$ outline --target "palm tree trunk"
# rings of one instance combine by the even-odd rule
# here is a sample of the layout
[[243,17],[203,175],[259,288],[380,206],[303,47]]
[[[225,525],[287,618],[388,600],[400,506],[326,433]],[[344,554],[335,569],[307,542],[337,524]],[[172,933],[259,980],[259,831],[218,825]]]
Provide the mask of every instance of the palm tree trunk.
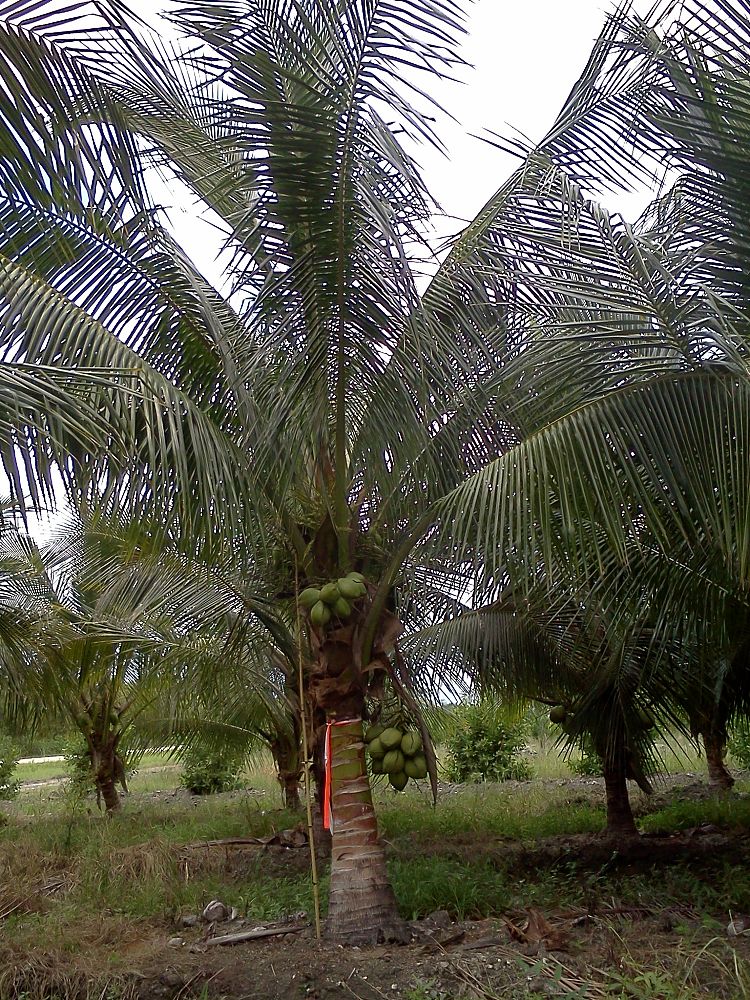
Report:
[[291,774],[287,773],[283,777],[283,794],[284,806],[287,810],[296,812],[301,811],[302,805],[299,793],[299,777],[298,773]]
[[284,807],[291,811],[301,811],[301,802],[299,792],[299,786],[302,775],[302,765],[299,745],[295,746],[288,736],[284,734],[271,741],[271,748],[277,772],[277,779],[281,787]]
[[710,786],[722,790],[730,790],[734,784],[734,779],[725,764],[726,741],[712,728],[702,729],[700,734],[704,745],[708,770]]
[[308,736],[308,746],[312,748],[312,774],[315,791],[315,795],[313,811],[313,826],[316,851],[320,857],[326,859],[330,858],[331,848],[331,832],[323,826],[323,808],[325,784],[325,747],[326,719],[325,712],[311,705],[309,716],[312,722]]
[[98,773],[95,778],[97,792],[105,804],[105,810],[107,814],[117,811],[121,808],[121,801],[115,785],[114,778],[111,772],[109,775]]
[[377,824],[365,761],[362,722],[360,718],[331,728],[332,788],[332,850],[329,907],[325,933],[328,939],[352,945],[370,945],[383,941],[404,939],[404,929],[398,914],[396,900],[388,879],[384,848],[378,837]]
[[603,772],[606,792],[607,820],[606,833],[615,836],[625,836],[629,837],[638,835],[629,799],[626,776],[627,772],[625,756],[621,753],[611,752],[603,755]]
[[95,785],[97,793],[97,805],[103,800],[105,804],[105,810],[107,814],[117,811],[121,808],[121,802],[115,783],[117,775],[115,745],[118,738],[112,736],[106,737],[96,733],[90,735],[88,739]]

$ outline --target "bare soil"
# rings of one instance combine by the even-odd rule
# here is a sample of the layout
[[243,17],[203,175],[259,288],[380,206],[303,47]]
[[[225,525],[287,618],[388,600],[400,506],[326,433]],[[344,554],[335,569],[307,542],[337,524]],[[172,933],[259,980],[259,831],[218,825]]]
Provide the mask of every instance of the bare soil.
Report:
[[[643,966],[658,968],[677,946],[686,925],[694,924],[693,951],[711,939],[711,932],[701,930],[699,916],[683,906],[655,911],[644,908],[614,906],[599,907],[598,912],[529,910],[480,921],[451,922],[443,912],[412,925],[413,944],[351,950],[316,941],[312,928],[282,937],[211,949],[202,942],[202,932],[180,931],[181,942],[169,944],[166,933],[155,948],[153,940],[139,962],[134,953],[136,995],[142,1000],[203,995],[231,998],[315,998],[319,1000],[382,1000],[383,996],[404,1000],[414,997],[447,1000],[460,997],[601,996],[608,981],[606,969],[624,970],[633,952]],[[750,941],[743,935],[726,943],[744,960],[750,959]],[[739,994],[721,992],[709,993],[710,983],[702,982],[707,995],[732,997]]]
[[[116,996],[144,1000],[187,1000],[194,997],[234,1000],[313,998],[320,1000],[439,1000],[577,996],[589,1000],[620,995],[608,991],[636,960],[641,966],[668,972],[687,946],[690,955],[699,955],[702,945],[720,948],[727,969],[735,956],[750,963],[750,936],[727,936],[726,922],[741,915],[722,913],[709,925],[699,907],[684,899],[669,905],[627,905],[592,893],[591,901],[577,909],[528,907],[490,919],[454,922],[442,911],[412,925],[412,944],[346,949],[317,941],[307,918],[297,918],[302,930],[228,946],[209,946],[207,939],[227,932],[227,924],[181,926],[164,919],[127,925],[117,945],[121,974]],[[529,845],[499,838],[488,842],[471,833],[448,842],[419,843],[419,853],[487,861],[530,881],[571,862],[577,871],[647,873],[654,867],[681,862],[701,873],[724,861],[745,867],[750,859],[750,831],[724,831],[707,824],[678,834],[615,840],[589,834],[548,838]],[[227,872],[238,879],[255,868],[262,850],[265,873],[284,878],[306,871],[309,863],[307,850],[246,845],[224,850]],[[49,969],[50,998],[88,996],[91,974],[79,970],[106,966],[106,943],[92,939],[90,954],[58,956],[56,967]],[[742,994],[712,963],[696,961],[691,969],[703,997],[734,999]],[[691,775],[670,777],[669,784],[640,809],[651,811],[678,798],[697,801],[711,793]],[[572,801],[590,802],[601,795],[598,779],[578,778],[563,782]],[[22,968],[14,992],[0,995],[0,1000],[20,998],[25,992]],[[143,793],[143,801],[164,801],[182,792]],[[12,957],[12,943],[0,950],[0,964]],[[190,847],[198,856],[218,848]],[[399,843],[399,854],[409,856],[409,844]],[[621,994],[656,998],[660,992]],[[673,996],[693,997],[688,991]]]

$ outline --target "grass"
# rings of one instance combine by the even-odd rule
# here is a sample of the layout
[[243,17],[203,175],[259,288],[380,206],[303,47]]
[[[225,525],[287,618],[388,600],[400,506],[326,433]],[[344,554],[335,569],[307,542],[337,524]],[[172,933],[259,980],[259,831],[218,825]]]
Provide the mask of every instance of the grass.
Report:
[[[144,767],[132,780],[133,791],[162,791],[162,795],[128,802],[122,814],[106,822],[89,803],[74,802],[63,788],[27,790],[9,811],[9,823],[0,829],[0,916],[0,967],[8,948],[30,968],[45,969],[46,956],[55,955],[72,977],[83,954],[96,955],[101,971],[114,979],[128,968],[130,945],[150,927],[167,933],[178,915],[198,911],[209,899],[218,897],[259,922],[313,907],[305,852],[293,852],[272,864],[272,856],[253,849],[237,852],[192,846],[201,841],[236,836],[262,836],[297,823],[300,818],[280,810],[278,785],[262,763],[246,775],[249,790],[220,797],[192,798],[167,793],[179,779],[178,769],[148,772]],[[477,785],[448,791],[433,808],[427,795],[415,787],[399,797],[381,785],[375,790],[383,835],[389,846],[391,877],[403,915],[411,920],[445,908],[455,919],[494,917],[538,906],[545,912],[598,910],[606,903],[673,913],[677,953],[668,962],[655,955],[646,962],[625,940],[616,946],[620,957],[604,978],[597,973],[590,997],[620,997],[624,1000],[693,1000],[693,996],[750,998],[748,965],[725,950],[727,912],[750,913],[750,870],[717,858],[698,867],[685,864],[624,870],[607,863],[595,868],[581,866],[573,852],[536,868],[510,864],[504,844],[534,845],[543,838],[598,832],[604,824],[603,795],[598,785],[529,782],[511,786]],[[728,830],[750,827],[750,803],[742,798],[678,801],[642,817],[642,828],[650,833],[683,830],[709,822]],[[732,986],[698,994],[694,983],[712,977]],[[0,971],[0,1000],[24,993],[19,981],[5,991]],[[688,964],[712,937],[722,940],[697,957],[700,974]],[[428,983],[416,986],[412,1000],[430,995]],[[324,906],[328,883],[323,877]],[[38,1000],[31,989],[26,1000]]]
[[[47,780],[55,778],[65,778],[68,774],[68,768],[65,761],[49,761],[51,762],[18,764],[15,777],[23,783]],[[138,773],[150,768],[165,766],[177,766],[167,753],[155,752],[147,752],[139,763]]]

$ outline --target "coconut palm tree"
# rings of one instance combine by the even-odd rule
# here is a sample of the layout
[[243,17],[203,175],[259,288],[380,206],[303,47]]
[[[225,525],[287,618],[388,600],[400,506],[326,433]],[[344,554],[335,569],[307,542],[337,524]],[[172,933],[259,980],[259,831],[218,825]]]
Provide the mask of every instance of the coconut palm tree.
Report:
[[[162,41],[114,0],[74,13],[51,0],[0,4],[0,62],[16,101],[0,110],[0,131],[10,167],[3,173],[0,349],[4,358],[70,371],[116,369],[123,387],[102,386],[108,438],[52,450],[44,430],[19,438],[20,466],[33,481],[48,482],[52,461],[62,464],[69,488],[125,510],[160,512],[165,531],[187,552],[237,561],[259,581],[258,596],[273,601],[280,631],[296,635],[300,592],[361,574],[365,592],[328,621],[326,608],[303,616],[311,707],[331,724],[334,829],[328,935],[354,944],[402,934],[378,836],[361,741],[367,693],[377,693],[389,671],[402,621],[445,617],[469,592],[478,607],[495,599],[510,579],[523,590],[537,582],[540,562],[589,581],[605,559],[626,560],[635,535],[646,531],[663,550],[672,536],[716,529],[723,557],[747,547],[747,510],[740,476],[716,499],[717,468],[741,469],[748,430],[743,344],[730,303],[712,297],[712,260],[705,241],[665,208],[641,230],[627,226],[586,198],[589,172],[573,140],[590,107],[615,31],[610,26],[554,128],[452,245],[422,296],[417,290],[431,201],[412,156],[416,140],[436,142],[428,76],[453,70],[462,11],[453,0],[240,0],[220,5],[200,1],[172,10],[173,44]],[[211,285],[171,237],[145,191],[152,169],[190,190],[224,235],[222,291]],[[713,335],[712,364],[706,364],[706,329]]]
[[3,550],[23,551],[25,560],[16,562],[7,577],[8,606],[22,614],[32,574],[36,599],[35,632],[26,639],[23,667],[17,671],[11,720],[52,710],[83,735],[95,785],[108,813],[121,808],[116,783],[124,784],[125,767],[120,751],[123,742],[137,742],[137,724],[154,706],[172,702],[176,713],[210,684],[220,659],[226,670],[233,659],[241,657],[246,692],[269,704],[274,696],[265,677],[262,681],[253,669],[259,652],[269,644],[270,636],[255,623],[255,632],[246,620],[238,636],[238,599],[217,576],[175,554],[139,526],[91,520],[66,525],[42,548],[10,525],[2,535]]
[[[97,140],[108,150],[110,125],[129,130],[135,188],[140,192],[147,163],[169,170],[224,221],[232,299],[212,289],[151,214],[140,212],[130,184],[119,176],[98,204],[79,179],[71,209],[62,198],[33,199],[20,169],[12,183],[13,263],[31,269],[37,283],[14,306],[21,321],[5,324],[5,350],[38,361],[51,356],[75,368],[96,355],[98,365],[133,369],[163,391],[168,412],[138,412],[145,444],[139,459],[119,478],[90,465],[84,484],[118,503],[153,501],[172,512],[166,523],[185,528],[183,486],[153,469],[179,463],[195,477],[191,509],[214,514],[228,540],[267,570],[268,589],[287,605],[302,587],[362,570],[370,585],[347,625],[335,630],[310,628],[312,701],[333,720],[334,849],[329,927],[332,937],[367,940],[401,933],[377,835],[361,743],[365,691],[384,669],[399,626],[387,604],[421,510],[463,474],[458,441],[470,432],[474,413],[472,355],[485,354],[485,343],[470,330],[463,344],[414,322],[419,306],[413,263],[432,204],[412,158],[398,144],[396,132],[433,141],[432,104],[410,80],[413,73],[439,73],[452,65],[461,12],[454,3],[281,3],[201,4],[178,12],[182,52],[165,55],[119,6],[101,8],[98,24],[88,19],[83,33],[51,3],[31,14],[12,4],[4,21],[3,56],[17,70],[15,47],[19,35],[42,71],[33,77],[21,69],[18,87],[33,107],[45,101],[46,88],[63,90],[68,131],[97,123]],[[158,455],[164,426],[167,449],[199,413],[222,440],[210,454],[183,438],[182,457]],[[34,320],[41,300],[63,318],[51,337]],[[455,369],[465,374],[467,384],[456,387]]]

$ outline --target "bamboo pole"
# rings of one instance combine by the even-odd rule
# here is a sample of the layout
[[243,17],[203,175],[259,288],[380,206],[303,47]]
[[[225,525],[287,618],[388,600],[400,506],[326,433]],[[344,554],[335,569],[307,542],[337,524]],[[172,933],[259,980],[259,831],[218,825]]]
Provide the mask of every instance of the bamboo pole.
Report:
[[295,594],[298,652],[298,685],[302,726],[304,790],[306,805],[308,842],[311,860],[311,872],[314,902],[316,939],[321,940],[321,926],[320,895],[313,825],[311,779],[310,771],[312,762],[309,756],[306,705],[304,690],[304,675],[302,645],[302,625],[299,598],[299,578],[298,563],[295,557]]

